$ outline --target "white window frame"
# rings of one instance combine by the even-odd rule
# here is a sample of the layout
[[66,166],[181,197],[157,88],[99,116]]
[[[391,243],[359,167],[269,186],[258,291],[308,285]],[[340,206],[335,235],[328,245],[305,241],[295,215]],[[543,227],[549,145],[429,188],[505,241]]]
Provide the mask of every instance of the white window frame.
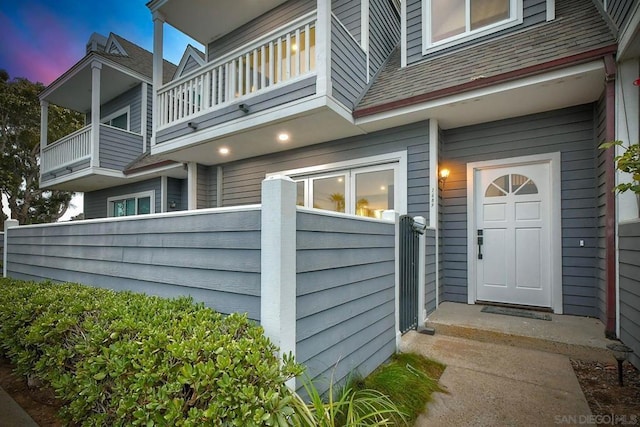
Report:
[[311,180],[345,174],[348,181],[345,187],[345,213],[356,214],[350,212],[350,202],[347,198],[349,193],[355,195],[355,179],[349,178],[353,174],[394,168],[394,209],[402,215],[407,213],[407,151],[399,151],[390,153],[344,161],[265,174],[267,178],[272,176],[281,175],[289,176],[296,182],[305,181],[305,206],[312,206],[312,189]]
[[[129,215],[129,217],[136,216],[141,216],[137,213],[138,211],[138,199],[150,197],[150,210],[149,214],[155,214],[155,190],[151,190],[147,191],[116,196],[107,198],[107,217],[114,217],[114,202],[133,198],[135,199],[135,215]],[[143,216],[148,214],[144,214]]]
[[[131,127],[131,122],[130,105],[122,108],[102,118],[101,119],[101,124],[108,125],[106,126],[114,127],[107,123],[111,121],[111,120],[120,116],[126,113],[127,115],[127,126],[126,131],[130,131]],[[115,127],[118,129],[120,128]]]
[[[461,34],[436,42],[431,42],[431,0],[422,0],[422,51],[423,55],[440,50],[465,42],[521,24],[523,21],[523,0],[509,0],[510,13],[510,17],[502,21],[474,30],[466,31]],[[465,15],[467,24],[469,26],[469,15],[470,13],[468,0],[465,2],[467,11]]]

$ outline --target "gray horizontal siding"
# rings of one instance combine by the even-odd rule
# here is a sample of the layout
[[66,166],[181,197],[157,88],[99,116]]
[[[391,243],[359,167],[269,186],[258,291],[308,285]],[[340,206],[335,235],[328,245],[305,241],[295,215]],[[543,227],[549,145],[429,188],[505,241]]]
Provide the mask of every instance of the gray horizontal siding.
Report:
[[[592,316],[597,315],[596,241],[598,230],[596,202],[596,178],[594,144],[595,140],[594,117],[594,105],[589,104],[570,108],[450,130],[443,132],[445,140],[442,153],[442,163],[451,170],[443,192],[443,259],[445,274],[443,286],[446,300],[461,302],[467,302],[467,190],[466,163],[471,162],[561,151],[562,276],[564,313],[568,314]],[[579,247],[579,240],[584,240],[585,246]]]
[[[431,229],[427,229],[425,233],[426,237],[425,242],[426,246],[425,251],[425,307],[420,308],[419,317],[419,323],[422,322],[422,309],[426,310],[427,316],[437,308],[436,303],[436,281],[438,273],[436,263],[436,245],[435,230]],[[423,326],[420,323],[419,326]]]
[[227,53],[239,48],[276,29],[287,24],[296,19],[316,9],[316,0],[290,0],[273,9],[212,42],[208,46],[208,62],[214,61]]
[[108,198],[147,191],[154,191],[155,195],[155,213],[161,212],[161,178],[155,178],[149,180],[132,183],[90,192],[84,192],[84,209],[85,219],[104,218],[108,215],[107,202]]
[[407,204],[408,214],[413,216],[420,215],[428,217],[429,160],[428,155],[428,122],[420,122],[409,125],[385,130],[366,135],[347,138],[303,148],[240,161],[222,165],[223,171],[223,189],[222,202],[224,206],[261,203],[260,184],[268,173],[326,164],[407,150]]
[[352,110],[363,95],[367,82],[366,70],[367,66],[366,55],[359,45],[349,33],[338,21],[335,17],[332,17],[331,34],[331,70],[332,92],[333,97],[351,110]]
[[209,190],[210,190],[210,168],[206,166],[198,164],[197,166],[196,193],[196,208],[201,209],[215,207],[211,205]]
[[618,29],[622,30],[628,21],[631,17],[633,10],[636,5],[637,1],[633,0],[607,0],[607,11],[612,20]]
[[31,280],[49,279],[64,282],[76,282],[119,290],[129,290],[167,297],[188,295],[214,309],[224,313],[247,312],[251,319],[259,320],[260,312],[260,211],[239,212],[211,212],[173,217],[161,216],[98,222],[81,222],[45,227],[18,227],[9,233],[10,248],[7,258],[10,277]]
[[630,359],[636,367],[640,369],[640,221],[619,224],[619,270],[620,292],[619,296],[620,312],[620,338],[623,343],[631,347],[634,351]]
[[400,20],[390,0],[370,0],[369,8],[370,20],[369,49],[370,59],[369,70],[370,76],[375,76],[399,42],[400,38]]
[[62,177],[64,176],[80,170],[85,169],[90,167],[90,159],[86,159],[72,164],[68,165],[63,168],[52,171],[41,175],[42,182],[46,185],[46,182],[53,179]]
[[422,32],[424,27],[422,20],[422,0],[407,0],[407,64],[418,62],[434,55],[440,55],[454,50],[458,50],[497,37],[518,31],[520,31],[524,28],[546,21],[546,0],[523,0],[523,23],[519,25],[482,37],[458,44],[449,48],[440,50],[432,54],[422,55]]
[[147,104],[146,108],[147,126],[147,132],[146,151],[150,150],[151,139],[153,131],[153,86],[148,84],[147,89]]
[[[187,122],[181,123],[166,129],[161,130],[157,134],[157,143],[162,143],[175,138],[191,134],[198,131],[237,119],[243,118],[262,111],[298,100],[314,95],[316,87],[316,77],[312,76],[289,84],[285,84],[265,93],[259,94],[204,114],[195,117],[189,122],[195,122],[199,128],[195,130],[187,126]],[[249,108],[249,113],[245,113],[238,108],[239,103],[246,104]]]
[[[168,177],[167,180],[167,212],[176,211],[187,210],[188,206],[183,202],[183,189],[185,180]],[[175,208],[170,207],[171,202],[175,203]]]
[[395,280],[395,240],[393,224],[348,218],[343,218],[307,212],[298,212],[296,242],[297,295],[296,310],[297,323],[296,354],[297,361],[307,366],[307,373],[311,379],[324,379],[315,383],[323,393],[329,386],[327,380],[332,377],[335,382],[340,382],[353,371],[366,376],[395,352],[394,284]]
[[334,0],[331,5],[333,13],[347,29],[354,38],[359,41],[361,37],[361,0]]
[[193,56],[190,56],[187,60],[187,61],[180,76],[186,75],[192,71],[193,71],[200,67],[200,65]]
[[119,171],[123,171],[128,164],[129,164],[143,153],[143,143],[142,136],[138,135],[105,125],[100,126],[99,146],[100,166],[107,169],[111,169]]

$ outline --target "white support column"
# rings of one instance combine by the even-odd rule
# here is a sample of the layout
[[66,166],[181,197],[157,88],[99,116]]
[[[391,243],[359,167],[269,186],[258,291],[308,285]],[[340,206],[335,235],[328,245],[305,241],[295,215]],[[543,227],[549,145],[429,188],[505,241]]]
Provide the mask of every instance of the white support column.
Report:
[[7,277],[8,259],[8,229],[20,226],[19,225],[19,221],[12,219],[6,219],[4,225],[4,239],[3,246],[4,250],[3,255],[3,277]]
[[48,109],[49,103],[46,101],[40,100],[41,110],[41,122],[40,143],[41,153],[42,149],[46,148],[48,141]]
[[395,310],[394,316],[395,320],[395,330],[396,338],[395,336],[396,351],[400,351],[401,336],[400,327],[400,270],[400,245],[399,241],[400,237],[399,228],[399,219],[400,215],[398,212],[391,210],[385,210],[382,215],[383,220],[393,221],[395,225],[395,294],[394,292]]
[[101,115],[100,111],[101,89],[101,73],[102,63],[95,61],[91,63],[92,76],[91,109],[91,122],[92,126],[91,135],[91,167],[100,167],[99,150],[99,143],[100,121]]
[[370,60],[369,39],[370,17],[370,5],[369,0],[361,0],[361,46],[364,51],[366,55],[366,82],[368,83],[370,78],[369,71]]
[[[616,106],[616,122],[615,139],[624,142],[624,147],[616,147],[615,155],[621,155],[627,146],[639,143],[640,135],[640,126],[638,119],[640,112],[640,99],[638,95],[638,88],[633,84],[640,72],[640,62],[636,57],[618,64],[616,83],[616,94],[615,98]],[[619,193],[616,198],[617,205],[616,207],[617,221],[632,220],[638,218],[639,210],[638,202],[633,192],[629,191],[624,193]],[[632,176],[624,172],[616,171],[616,185],[621,183],[632,182]]]
[[400,45],[401,53],[401,67],[407,67],[407,10],[406,1],[401,1],[401,41]]
[[147,151],[147,140],[148,136],[147,127],[147,122],[148,114],[147,116],[148,100],[148,84],[144,81],[141,85],[141,120],[140,127],[141,125],[142,143],[142,151],[143,153]]
[[188,165],[187,175],[188,203],[188,210],[193,210],[197,209],[197,163],[193,162],[189,162]]
[[153,12],[153,75],[152,108],[152,131],[151,146],[155,145],[156,141],[156,131],[158,124],[158,118],[160,113],[158,110],[158,100],[157,93],[163,82],[163,27],[165,20],[164,16],[159,12]]
[[[417,315],[418,323],[418,328],[423,328],[426,320],[425,294],[426,292],[426,233],[419,234],[418,263],[418,311]],[[413,218],[415,222],[426,225],[426,219],[420,215]]]
[[330,73],[331,67],[331,0],[317,0],[316,44],[316,70],[317,74],[316,83],[316,93],[319,95],[331,95],[331,77]]
[[[280,349],[280,355],[291,354],[295,357],[296,349],[296,189],[296,184],[291,178],[284,176],[272,176],[262,181],[261,257],[261,317],[260,322],[265,331],[265,335]],[[286,384],[295,388],[295,378]]]
[[161,176],[161,212],[163,213],[168,211],[167,189],[168,183],[168,179],[166,175],[162,175],[164,176]]
[[429,227],[435,229],[435,266],[436,270],[435,279],[435,298],[436,310],[439,305],[439,232],[439,166],[439,128],[437,119],[429,119],[429,168],[430,172],[429,179],[430,184],[429,193],[430,200],[429,207]]

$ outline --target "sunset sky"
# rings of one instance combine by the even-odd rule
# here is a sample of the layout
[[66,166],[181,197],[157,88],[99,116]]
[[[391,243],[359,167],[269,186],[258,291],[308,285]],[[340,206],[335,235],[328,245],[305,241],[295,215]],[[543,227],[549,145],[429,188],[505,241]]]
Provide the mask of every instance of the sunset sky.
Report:
[[[107,36],[112,31],[152,52],[153,27],[150,12],[145,5],[148,0],[112,0],[90,1],[68,0],[0,0],[0,69],[6,69],[11,77],[25,77],[33,81],[38,81],[47,85],[78,61],[85,55],[85,45],[92,33],[96,32]],[[174,63],[178,63],[187,43],[196,44],[181,33],[165,24],[165,58]]]
[[[0,69],[7,70],[11,78],[22,77],[48,85],[85,56],[85,45],[92,33],[96,32],[108,36],[109,32],[113,32],[152,52],[153,26],[150,12],[145,5],[148,0],[104,0],[98,1],[64,0],[0,0]],[[164,34],[164,57],[177,65],[186,46],[189,42],[202,49],[200,45],[166,24]],[[66,220],[82,211],[82,194],[78,193],[74,198],[68,213],[61,219]]]

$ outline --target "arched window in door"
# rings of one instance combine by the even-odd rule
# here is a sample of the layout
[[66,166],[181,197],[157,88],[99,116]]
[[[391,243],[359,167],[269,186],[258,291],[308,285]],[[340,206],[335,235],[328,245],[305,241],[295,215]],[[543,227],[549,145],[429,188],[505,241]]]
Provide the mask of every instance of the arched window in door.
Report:
[[537,194],[538,190],[536,184],[529,178],[523,175],[517,174],[509,174],[497,178],[491,183],[489,185],[485,192],[485,197],[502,197],[509,194],[520,195],[526,195]]

